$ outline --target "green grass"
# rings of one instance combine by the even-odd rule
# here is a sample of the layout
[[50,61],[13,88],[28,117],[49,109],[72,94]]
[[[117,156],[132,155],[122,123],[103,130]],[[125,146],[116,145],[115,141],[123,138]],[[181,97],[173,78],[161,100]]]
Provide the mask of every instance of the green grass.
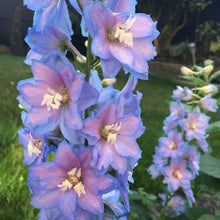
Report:
[[[27,78],[32,77],[30,67],[23,63],[23,57],[18,57],[0,54],[0,100],[1,108],[0,115],[1,119],[0,128],[0,169],[1,173],[0,178],[0,219],[27,220],[35,219],[38,211],[33,209],[30,205],[31,196],[28,189],[26,182],[28,167],[22,164],[23,156],[23,148],[17,139],[17,130],[21,127],[20,112],[16,98],[18,94],[16,90],[16,85],[18,81]],[[144,93],[141,106],[142,108],[142,118],[147,131],[144,134],[138,141],[143,152],[139,164],[134,173],[135,183],[131,188],[144,187],[148,193],[158,193],[162,185],[157,181],[152,181],[146,169],[152,162],[152,156],[154,153],[154,149],[158,143],[158,139],[162,134],[162,127],[164,118],[169,114],[169,102],[172,91],[176,86],[176,84],[168,79],[164,79],[153,76],[150,76],[148,81],[139,81],[138,90]],[[220,157],[219,144],[220,146],[220,139],[218,134],[214,134],[209,137],[210,144],[213,149],[213,155]],[[213,115],[215,120],[220,120],[219,111],[217,114]],[[124,81],[124,77],[119,75],[119,80]]]

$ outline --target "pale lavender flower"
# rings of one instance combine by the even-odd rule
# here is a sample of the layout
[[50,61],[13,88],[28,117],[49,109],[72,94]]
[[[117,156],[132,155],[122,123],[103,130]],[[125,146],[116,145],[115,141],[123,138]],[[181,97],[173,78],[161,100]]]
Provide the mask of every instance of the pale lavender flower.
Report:
[[114,13],[97,0],[96,2],[92,2],[84,9],[86,22],[89,34],[93,37],[92,46],[92,52],[101,59],[101,63],[104,77],[109,78],[115,77],[122,66],[128,71],[135,75],[137,77],[143,79],[147,79],[148,68],[147,61],[152,59],[156,54],[155,48],[153,47],[152,42],[158,35],[158,31],[156,29],[156,25],[148,15],[130,12],[120,13]]
[[193,146],[185,146],[183,152],[184,152],[183,155],[183,159],[186,160],[188,166],[189,166],[193,173],[194,174],[198,175],[200,158],[200,154],[197,150],[197,147]]
[[[65,65],[58,71],[40,62],[35,61],[32,66],[32,71],[34,75],[34,78],[24,80],[19,82],[17,88],[20,92],[18,99],[23,107],[29,110],[27,117],[25,119],[24,124],[32,128],[34,133],[39,136],[54,130],[59,126],[63,135],[69,140],[76,143],[80,141],[75,131],[81,129],[83,125],[82,122],[82,111],[84,110],[96,102],[98,95],[97,91],[87,83],[84,80],[84,75],[75,71],[71,65]],[[57,63],[53,65],[56,67]]]
[[169,157],[173,158],[171,159],[177,159],[180,155],[181,157],[183,153],[181,149],[184,145],[184,142],[182,137],[182,133],[178,133],[174,131],[170,131],[168,135],[168,137],[161,137],[159,140],[160,151],[162,156],[166,158]]
[[186,119],[182,119],[180,122],[180,126],[186,131],[186,138],[189,142],[190,141],[194,138],[198,140],[202,139],[206,133],[206,131],[205,131],[208,127],[208,122],[210,118],[211,117],[209,117],[203,113],[201,113],[199,108],[195,108],[192,113],[188,113]]
[[173,130],[175,131],[177,130],[177,126],[179,125],[177,120],[173,121],[175,120],[170,120],[169,116],[165,118],[167,119],[164,120],[164,123],[163,130],[165,134],[166,134]]
[[163,183],[167,183],[169,192],[171,192],[175,191],[180,187],[185,188],[189,188],[190,186],[190,181],[194,178],[191,172],[188,171],[186,167],[186,162],[184,161],[171,161],[171,165],[164,168],[165,177],[163,181]]
[[173,93],[172,98],[178,101],[189,101],[192,97],[193,93],[192,90],[191,90],[187,87],[181,88],[183,87],[177,86],[177,89],[173,91]]
[[173,104],[171,104],[170,107],[170,116],[167,117],[167,120],[172,120],[170,121],[174,120],[172,121],[178,120],[184,118],[185,114],[185,110],[182,104],[178,102],[179,103]]
[[211,94],[210,94],[206,96],[200,100],[200,105],[201,103],[202,108],[208,111],[216,112],[218,108],[218,107],[216,99],[213,99]]
[[161,175],[161,172],[159,172],[156,165],[154,164],[152,164],[147,170],[149,174],[150,174],[152,179],[155,179]]
[[208,145],[209,147],[207,140],[206,142],[206,137],[204,137],[199,140],[197,140],[197,143],[199,146],[203,151],[203,152],[207,153],[208,151]]
[[117,100],[101,109],[100,110],[95,117],[92,117],[85,120],[84,125],[82,132],[84,133],[88,140],[90,145],[96,145],[93,149],[93,159],[94,164],[99,170],[103,169],[107,169],[110,165],[122,175],[127,170],[128,162],[130,158],[139,159],[141,155],[141,151],[138,146],[136,140],[144,131],[141,120],[137,115],[131,114],[123,116],[123,102],[118,100]]
[[117,187],[115,179],[108,175],[100,175],[96,173],[95,169],[90,166],[92,155],[91,148],[88,148],[81,152],[75,153],[69,145],[64,141],[59,146],[56,153],[54,162],[47,162],[30,168],[29,173],[28,182],[31,190],[34,194],[31,203],[34,207],[41,209],[45,209],[58,208],[67,219],[74,219],[76,209],[78,206],[82,209],[94,214],[99,215],[103,214],[104,208],[101,195],[110,191]]
[[186,196],[189,203],[190,207],[192,207],[192,203],[195,203],[196,201],[194,197],[192,189],[189,187],[185,187],[187,188],[183,188],[183,190]]

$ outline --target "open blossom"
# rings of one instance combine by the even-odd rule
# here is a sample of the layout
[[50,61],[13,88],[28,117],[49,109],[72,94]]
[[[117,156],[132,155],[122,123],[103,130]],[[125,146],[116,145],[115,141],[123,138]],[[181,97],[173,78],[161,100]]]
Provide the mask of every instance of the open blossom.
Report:
[[168,135],[168,137],[163,137],[159,139],[159,143],[161,155],[166,158],[169,157],[170,157],[173,159],[175,159],[182,155],[183,153],[181,149],[184,145],[184,142],[182,137],[182,133],[177,133],[173,131],[171,131]]
[[28,53],[28,54],[25,61],[26,64],[31,64],[31,60],[35,59],[36,60],[40,60],[45,56],[50,56],[57,50],[61,50],[59,51],[65,52],[65,42],[68,41],[68,37],[66,35],[52,27],[48,27],[43,30],[43,32],[37,32],[35,28],[34,27],[28,29],[28,33],[25,38],[26,43],[28,44],[31,49]]
[[213,95],[210,94],[206,96],[200,100],[200,105],[201,103],[202,108],[208,111],[216,112],[218,108],[217,102],[215,98],[214,100],[211,96]]
[[165,177],[163,181],[163,183],[167,183],[168,185],[168,190],[171,192],[175,191],[180,187],[185,188],[190,186],[190,182],[193,178],[193,176],[191,172],[187,170],[186,166],[186,162],[184,160],[180,161],[176,161],[172,160],[170,166],[168,166],[165,168],[164,169]]
[[[50,67],[40,62],[35,61],[32,66],[32,70],[35,78],[24,80],[19,82],[17,88],[20,92],[18,99],[23,106],[29,111],[24,123],[25,125],[29,125],[33,130],[36,135],[42,135],[55,129],[59,126],[63,135],[70,141],[77,142],[76,137],[74,134],[74,130],[78,130],[82,128],[82,122],[81,115],[83,110],[95,103],[98,96],[97,91],[84,81],[84,75],[76,72],[71,65],[66,65],[58,72]],[[83,98],[87,96],[88,99]]]
[[48,147],[44,136],[38,137],[34,136],[30,130],[26,128],[22,129],[21,128],[18,132],[18,136],[19,140],[24,147],[25,148],[24,153],[24,158],[23,163],[29,165],[37,164],[38,163],[44,162],[46,161],[46,157],[47,155],[50,151],[49,147]]
[[198,140],[202,139],[204,136],[206,132],[205,131],[208,127],[208,125],[209,117],[202,113],[201,113],[199,108],[195,108],[192,113],[188,113],[186,119],[182,119],[180,122],[180,126],[186,131],[186,139],[189,141],[193,139],[194,138]]
[[198,175],[199,167],[200,158],[200,154],[197,150],[197,147],[195,146],[190,146],[192,147],[186,146],[185,145],[183,152],[184,152],[183,155],[183,159],[186,160],[187,164],[190,168],[194,174]]
[[192,90],[191,90],[187,87],[181,88],[183,87],[177,86],[177,89],[173,91],[173,95],[172,98],[178,101],[189,101],[192,97],[193,93]]
[[101,195],[108,192],[118,186],[117,185],[114,179],[108,175],[98,175],[95,170],[95,169],[90,166],[90,162],[92,158],[91,147],[76,154],[64,140],[59,146],[56,153],[54,162],[47,162],[30,168],[28,180],[30,188],[34,194],[31,203],[34,207],[41,209],[47,209],[58,208],[67,219],[75,219],[74,217],[78,208],[85,210],[93,214],[100,215],[104,213],[104,208]]
[[90,144],[95,145],[93,151],[93,155],[94,163],[98,169],[107,169],[110,165],[122,175],[127,169],[129,158],[139,159],[141,155],[141,151],[138,146],[136,139],[143,133],[144,129],[141,121],[139,117],[132,114],[124,116],[122,114],[123,107],[122,106],[122,102],[114,102],[106,106],[98,112],[96,116],[86,119],[84,125],[82,132],[84,133],[88,140]]
[[101,3],[97,1],[96,2],[92,2],[84,9],[85,18],[88,31],[92,38],[92,52],[101,59],[101,64],[104,77],[109,78],[115,77],[123,65],[126,71],[133,73],[137,77],[143,79],[147,79],[148,68],[147,61],[152,59],[156,54],[155,48],[153,47],[152,42],[157,36],[158,32],[156,29],[156,25],[148,15],[130,12],[120,13],[115,13]]

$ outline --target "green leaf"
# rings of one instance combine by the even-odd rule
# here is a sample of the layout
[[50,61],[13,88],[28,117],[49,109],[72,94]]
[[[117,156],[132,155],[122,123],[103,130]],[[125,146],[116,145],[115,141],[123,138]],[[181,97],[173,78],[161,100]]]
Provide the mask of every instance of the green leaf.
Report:
[[212,176],[216,178],[219,178],[220,180],[220,158],[215,158],[210,155],[204,155],[201,157],[200,164],[200,170],[208,175]]
[[218,72],[213,73],[210,78],[210,82],[215,79],[215,78],[220,77],[220,71],[216,71]]
[[207,133],[219,132],[220,130],[220,121],[216,121],[218,122],[215,122],[209,125],[209,126],[206,131],[207,131]]
[[201,216],[198,220],[219,220],[219,218],[215,216],[211,215],[205,215]]
[[183,75],[185,76],[181,76],[179,77],[190,81],[194,83],[195,85],[200,86],[205,86],[206,85],[205,81],[196,77],[192,76],[187,76]]

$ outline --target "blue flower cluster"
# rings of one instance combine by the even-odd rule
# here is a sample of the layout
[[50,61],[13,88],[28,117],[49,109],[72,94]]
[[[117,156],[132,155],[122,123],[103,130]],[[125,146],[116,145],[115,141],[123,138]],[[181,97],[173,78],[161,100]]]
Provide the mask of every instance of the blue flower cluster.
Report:
[[[83,35],[88,37],[87,57],[86,58],[71,44],[72,27],[67,7],[66,0],[24,0],[24,4],[30,9],[34,11],[34,18],[33,27],[29,28],[25,41],[31,48],[24,62],[31,65],[33,77],[19,82],[17,86],[19,93],[17,99],[24,110],[21,114],[22,120],[25,127],[18,132],[20,142],[24,147],[24,163],[30,165],[28,180],[28,185],[33,196],[31,204],[40,210],[39,220],[66,219],[70,220],[105,219],[126,219],[126,215],[129,211],[129,201],[128,197],[129,187],[128,181],[134,182],[131,175],[141,155],[141,151],[136,141],[143,133],[145,129],[140,118],[140,102],[143,95],[139,92],[134,93],[138,78],[147,80],[148,72],[147,61],[153,58],[156,54],[152,42],[157,36],[156,23],[147,15],[135,12],[136,0],[110,0],[106,1],[70,0],[70,3],[82,17],[82,27]],[[121,91],[113,88],[114,78],[123,66],[125,73],[131,73],[127,83]],[[66,54],[68,50],[73,53],[75,66],[67,59]],[[101,73],[95,72],[95,67],[99,65],[100,59]],[[53,151],[55,155],[52,161],[48,161],[48,155],[52,155]],[[84,65],[83,71],[80,72],[77,67]],[[85,78],[89,78],[88,83]]]
[[[209,118],[206,114],[201,112],[201,108],[206,111],[211,111],[215,112],[218,108],[216,100],[212,98],[211,89],[208,92],[207,88],[212,88],[209,86],[200,87],[201,90],[199,95],[192,91],[198,91],[198,87],[192,90],[187,87],[183,88],[177,85],[177,89],[173,91],[172,97],[175,101],[170,104],[170,114],[164,121],[164,137],[159,138],[159,146],[156,147],[155,155],[153,157],[153,164],[148,168],[148,172],[152,175],[153,180],[159,176],[164,176],[163,183],[167,184],[167,195],[163,194],[160,196],[169,208],[168,212],[179,214],[184,211],[184,200],[179,196],[175,196],[174,192],[181,193],[183,191],[191,207],[193,202],[195,204],[195,200],[191,186],[191,181],[194,180],[199,170],[200,152],[208,152],[208,144],[206,140],[207,136],[206,131],[208,127]],[[207,100],[208,104],[204,103],[204,100]]]

